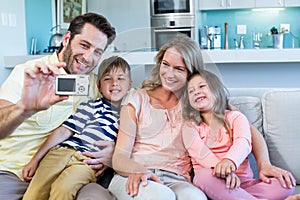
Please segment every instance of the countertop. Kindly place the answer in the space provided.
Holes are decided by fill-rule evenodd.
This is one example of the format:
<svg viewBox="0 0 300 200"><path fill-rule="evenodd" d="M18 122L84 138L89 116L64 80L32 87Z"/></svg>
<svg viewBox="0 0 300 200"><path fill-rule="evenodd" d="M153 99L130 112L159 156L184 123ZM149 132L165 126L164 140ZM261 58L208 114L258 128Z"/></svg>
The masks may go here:
<svg viewBox="0 0 300 200"><path fill-rule="evenodd" d="M206 63L261 63L296 62L300 62L300 48L296 48L292 49L239 49L217 50L203 50L202 52L205 64ZM106 51L101 59L104 59L113 55L118 55L123 57L132 65L141 65L154 64L157 51L136 51L116 52L112 52ZM28 60L40 57L45 55L23 55L19 56L4 56L4 62L6 68L13 68L17 64L22 63Z"/></svg>

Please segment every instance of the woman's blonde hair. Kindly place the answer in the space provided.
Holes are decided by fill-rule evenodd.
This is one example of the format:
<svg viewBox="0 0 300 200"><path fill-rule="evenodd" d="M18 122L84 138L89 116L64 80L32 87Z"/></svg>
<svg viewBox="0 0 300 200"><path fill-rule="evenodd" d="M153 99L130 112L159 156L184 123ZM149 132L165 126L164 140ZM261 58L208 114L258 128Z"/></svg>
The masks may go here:
<svg viewBox="0 0 300 200"><path fill-rule="evenodd" d="M226 110L230 110L230 106L228 102L228 95L229 93L227 89L219 78L218 76L211 72L206 70L200 70L197 72L195 72L188 76L187 80L188 82L194 77L198 75L200 75L206 82L208 87L212 93L215 99L215 102L212 109L212 112L215 118L225 125L224 126L229 133L230 138L232 139L232 131L228 122L226 121L225 116L225 112ZM201 112L200 111L195 109L190 105L189 101L187 87L184 92L183 99L183 117L186 121L191 120L195 122L196 124L200 124L203 120L201 116Z"/></svg>
<svg viewBox="0 0 300 200"><path fill-rule="evenodd" d="M186 67L187 67L189 74L200 69L204 68L203 60L201 52L201 50L198 43L190 38L190 37L183 35L181 35L173 38L163 45L158 52L156 56L156 62L151 74L149 78L142 83L142 88L146 88L153 89L159 86L161 86L161 81L159 72L160 70L160 66L165 53L169 48L175 48L181 55Z"/></svg>

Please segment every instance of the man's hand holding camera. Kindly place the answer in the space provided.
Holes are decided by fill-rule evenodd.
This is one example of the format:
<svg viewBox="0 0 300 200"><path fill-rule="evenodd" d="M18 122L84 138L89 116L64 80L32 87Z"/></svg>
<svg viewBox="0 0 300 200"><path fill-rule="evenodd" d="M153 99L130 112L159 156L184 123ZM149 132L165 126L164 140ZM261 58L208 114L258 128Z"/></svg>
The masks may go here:
<svg viewBox="0 0 300 200"><path fill-rule="evenodd" d="M29 116L34 114L39 111L47 109L52 105L58 102L68 99L68 96L62 96L56 95L54 91L55 85L54 80L56 76L60 74L59 68L64 67L65 63L61 62L56 65L46 65L43 63L37 63L34 69L26 69L24 77L24 85L22 93L22 97L18 104L21 105Z"/></svg>

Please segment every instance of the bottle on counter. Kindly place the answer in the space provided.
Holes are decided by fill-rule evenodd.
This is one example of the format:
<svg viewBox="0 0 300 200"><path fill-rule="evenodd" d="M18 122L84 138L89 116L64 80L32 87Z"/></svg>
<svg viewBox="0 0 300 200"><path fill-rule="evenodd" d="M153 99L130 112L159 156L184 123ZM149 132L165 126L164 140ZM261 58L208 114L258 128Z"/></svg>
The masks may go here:
<svg viewBox="0 0 300 200"><path fill-rule="evenodd" d="M240 36L240 42L239 47L240 49L244 49L245 48L244 41L244 36Z"/></svg>

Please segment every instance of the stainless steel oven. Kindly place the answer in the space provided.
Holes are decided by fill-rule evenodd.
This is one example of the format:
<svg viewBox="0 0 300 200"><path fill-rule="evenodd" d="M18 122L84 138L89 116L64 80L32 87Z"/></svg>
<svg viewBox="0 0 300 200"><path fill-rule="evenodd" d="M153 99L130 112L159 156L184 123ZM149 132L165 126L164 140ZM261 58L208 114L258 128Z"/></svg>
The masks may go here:
<svg viewBox="0 0 300 200"><path fill-rule="evenodd" d="M163 17L152 19L151 38L152 44L152 48L157 50L165 43L172 38L182 34L186 35L192 38L193 39L195 39L195 35L194 16L174 16L170 17Z"/></svg>
<svg viewBox="0 0 300 200"><path fill-rule="evenodd" d="M193 39L196 39L195 26L195 0L150 0L151 6L150 4L151 12L151 42L152 48L157 50L165 43L172 38L178 35L183 34L187 35Z"/></svg>
<svg viewBox="0 0 300 200"><path fill-rule="evenodd" d="M194 15L195 6L194 1L196 0L151 0L151 15L154 16L162 16L170 14L177 15Z"/></svg>

